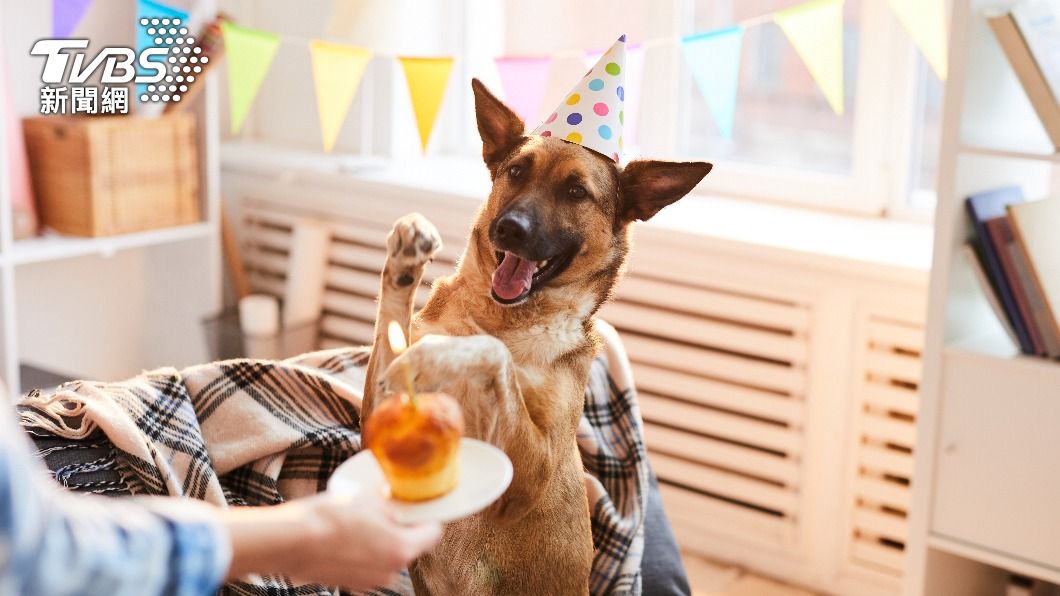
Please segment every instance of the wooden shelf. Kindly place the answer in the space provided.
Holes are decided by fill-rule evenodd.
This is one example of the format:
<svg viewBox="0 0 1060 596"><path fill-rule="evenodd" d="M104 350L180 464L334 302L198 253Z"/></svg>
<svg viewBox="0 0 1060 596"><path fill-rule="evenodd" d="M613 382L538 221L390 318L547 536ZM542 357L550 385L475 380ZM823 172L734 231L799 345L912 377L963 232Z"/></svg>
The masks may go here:
<svg viewBox="0 0 1060 596"><path fill-rule="evenodd" d="M0 255L0 262L12 264L16 266L90 255L109 256L126 249L144 247L207 237L210 233L212 224L206 222L195 224L108 237L86 238L51 234L14 242L10 254Z"/></svg>
<svg viewBox="0 0 1060 596"><path fill-rule="evenodd" d="M960 151L967 154L1004 158L1019 159L1060 163L1060 153L1042 153L996 148L984 147L973 145L962 145Z"/></svg>
<svg viewBox="0 0 1060 596"><path fill-rule="evenodd" d="M906 596L928 596L940 593L1001 593L1011 572L1060 584L1060 548L1054 538L1060 530L1060 514L1055 502L1060 480L1052 473L1060 443L1054 427L1060 411L1055 389L1060 386L1060 361L1023 354L1001 326L962 254L970 233L964 197L988 189L1016 184L1032 199L1057 192L1055 173L1060 159L983 14L997 4L989 0L950 3L949 54L939 168L931 294L918 419L918 437L907 555Z"/></svg>
<svg viewBox="0 0 1060 596"><path fill-rule="evenodd" d="M952 342L945 347L945 353L948 358L978 358L988 362L992 365L1001 362L1012 363L1011 367L1020 367L1020 370L1029 371L1041 368L1048 373L1054 372L1060 377L1060 361L1042 356L1038 356L1022 354L1008 337L1000 335L981 335L972 338L956 342Z"/></svg>
<svg viewBox="0 0 1060 596"><path fill-rule="evenodd" d="M1053 583L1060 584L1060 569L1048 566L1044 566L1024 559L1012 557L1002 553L939 534L933 533L928 536L928 545L932 548L998 568L1022 575L1041 579Z"/></svg>

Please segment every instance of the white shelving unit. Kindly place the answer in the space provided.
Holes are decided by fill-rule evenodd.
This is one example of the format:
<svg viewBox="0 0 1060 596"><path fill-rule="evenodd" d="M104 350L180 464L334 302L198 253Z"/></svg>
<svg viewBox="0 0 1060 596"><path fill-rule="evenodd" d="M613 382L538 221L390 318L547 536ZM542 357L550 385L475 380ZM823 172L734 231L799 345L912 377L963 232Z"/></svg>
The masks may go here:
<svg viewBox="0 0 1060 596"><path fill-rule="evenodd" d="M1003 331L960 251L971 235L963 200L970 194L1009 184L1019 185L1032 200L1055 193L1060 156L1052 152L1047 137L985 19L984 12L998 4L986 0L952 1L949 74L946 92L933 265L916 456L916 465L905 590L908 595L963 594L1003 594L1011 573L1060 584L1060 474L1056 474L1060 443L1060 362L1020 355Z"/></svg>
<svg viewBox="0 0 1060 596"><path fill-rule="evenodd" d="M0 377L14 393L21 388L20 365L30 365L66 376L113 379L134 374L145 368L189 364L207 358L201 327L202 318L219 310L222 300L219 224L221 209L219 175L219 112L216 73L205 79L207 86L192 108L197 114L203 222L190 225L103 238L76 238L51 233L25 240L13 240L9 186L0 183ZM20 115L28 115L25 100L38 90L39 59L27 55L32 42L50 31L50 3L15 3L0 1L0 36L18 108L21 99ZM130 45L134 29L133 14L117 3L91 8L78 33ZM12 134L0 117L0 180L8 180L5 134ZM201 0L184 8L193 8L192 21L216 12L216 0ZM127 31L116 22L128 22Z"/></svg>

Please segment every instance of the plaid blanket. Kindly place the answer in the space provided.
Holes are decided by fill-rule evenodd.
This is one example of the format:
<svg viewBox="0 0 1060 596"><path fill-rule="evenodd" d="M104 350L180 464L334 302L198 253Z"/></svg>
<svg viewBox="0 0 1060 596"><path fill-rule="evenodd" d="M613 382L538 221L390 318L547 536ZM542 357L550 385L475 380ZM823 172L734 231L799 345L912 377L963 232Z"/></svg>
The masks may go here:
<svg viewBox="0 0 1060 596"><path fill-rule="evenodd" d="M311 353L284 361L229 360L177 370L170 368L146 372L128 381L113 383L78 381L63 385L51 396L33 392L22 400L22 425L70 439L82 439L100 429L117 449L119 471L134 494L183 496L204 500L217 505L271 505L324 490L333 470L360 449L359 409L369 348L345 348ZM585 467L595 553L589 587L592 594L639 594L648 475L640 415L635 401L629 364L616 332L606 324L597 325L606 347L592 365L577 439ZM284 577L250 576L223 586L222 594L333 595L346 592L323 586L295 585ZM399 583L370 594L412 594L409 578L404 574Z"/></svg>

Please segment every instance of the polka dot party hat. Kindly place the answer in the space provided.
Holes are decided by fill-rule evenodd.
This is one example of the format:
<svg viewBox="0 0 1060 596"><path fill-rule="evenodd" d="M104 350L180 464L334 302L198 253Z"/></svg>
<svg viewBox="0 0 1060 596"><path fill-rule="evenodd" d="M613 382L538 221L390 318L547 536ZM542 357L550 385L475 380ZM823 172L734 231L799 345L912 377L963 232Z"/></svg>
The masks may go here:
<svg viewBox="0 0 1060 596"><path fill-rule="evenodd" d="M540 126L530 134L563 139L578 144L597 152L619 163L622 149L622 125L624 120L625 76L625 48L626 36L622 35L568 94L561 103Z"/></svg>

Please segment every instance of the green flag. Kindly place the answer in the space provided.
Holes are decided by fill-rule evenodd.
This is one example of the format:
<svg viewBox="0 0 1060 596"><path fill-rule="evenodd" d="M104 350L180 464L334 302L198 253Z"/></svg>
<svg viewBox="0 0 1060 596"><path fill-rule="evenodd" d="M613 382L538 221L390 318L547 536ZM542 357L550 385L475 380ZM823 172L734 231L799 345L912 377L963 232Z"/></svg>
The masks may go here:
<svg viewBox="0 0 1060 596"><path fill-rule="evenodd" d="M228 78L231 132L238 133L241 128L273 60L280 42L280 37L272 33L241 27L224 22L222 29L228 65Z"/></svg>

